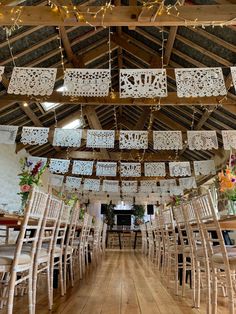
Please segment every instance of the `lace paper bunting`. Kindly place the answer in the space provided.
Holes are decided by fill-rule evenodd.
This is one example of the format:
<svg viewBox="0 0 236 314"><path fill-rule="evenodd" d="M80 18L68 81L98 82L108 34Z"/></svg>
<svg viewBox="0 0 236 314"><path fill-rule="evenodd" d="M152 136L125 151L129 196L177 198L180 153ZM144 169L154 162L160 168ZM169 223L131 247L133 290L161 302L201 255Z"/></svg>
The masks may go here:
<svg viewBox="0 0 236 314"><path fill-rule="evenodd" d="M73 174L88 175L92 175L93 171L93 161L74 161L73 164L72 172Z"/></svg>
<svg viewBox="0 0 236 314"><path fill-rule="evenodd" d="M191 190L189 189L196 188L197 186L195 177L190 177L188 178L180 178L179 181L180 186L184 187L182 188L184 189Z"/></svg>
<svg viewBox="0 0 236 314"><path fill-rule="evenodd" d="M171 186L175 186L176 184L176 179L167 179L165 180L160 180L160 187L167 187L169 188Z"/></svg>
<svg viewBox="0 0 236 314"><path fill-rule="evenodd" d="M140 181L140 185L139 192L154 192L154 191L156 187L156 181L152 180L143 180L145 181Z"/></svg>
<svg viewBox="0 0 236 314"><path fill-rule="evenodd" d="M218 142L217 138L216 131L187 131L187 138L190 151L191 150L205 150L218 149Z"/></svg>
<svg viewBox="0 0 236 314"><path fill-rule="evenodd" d="M115 131L113 130L87 130L87 141L86 146L90 148L114 148L115 136Z"/></svg>
<svg viewBox="0 0 236 314"><path fill-rule="evenodd" d="M166 175L165 164L166 163L156 162L147 162L149 163L144 163L144 168L145 176L150 177L161 176L161 177Z"/></svg>
<svg viewBox="0 0 236 314"><path fill-rule="evenodd" d="M55 186L60 187L63 185L64 177L65 176L61 175L51 174L49 178L49 183L51 186Z"/></svg>
<svg viewBox="0 0 236 314"><path fill-rule="evenodd" d="M129 69L120 69L120 97L123 98L129 97L138 98L147 97L145 98L160 97L167 97L167 88L166 69L138 69L133 70Z"/></svg>
<svg viewBox="0 0 236 314"><path fill-rule="evenodd" d="M81 146L82 130L80 129L68 129L56 128L54 134L53 144L54 146L71 147L79 147Z"/></svg>
<svg viewBox="0 0 236 314"><path fill-rule="evenodd" d="M131 192L136 193L137 191L137 181L122 181L122 192L127 193L133 193Z"/></svg>
<svg viewBox="0 0 236 314"><path fill-rule="evenodd" d="M215 164L214 160L205 160L201 161L194 161L194 171L195 175L201 175L216 174Z"/></svg>
<svg viewBox="0 0 236 314"><path fill-rule="evenodd" d="M47 143L48 139L49 128L37 127L23 127L22 130L21 138L21 142L26 145L26 144L33 145L42 145Z"/></svg>
<svg viewBox="0 0 236 314"><path fill-rule="evenodd" d="M96 175L99 176L116 176L117 172L117 163L115 162L97 162L96 169Z"/></svg>
<svg viewBox="0 0 236 314"><path fill-rule="evenodd" d="M4 72L5 67L4 66L0 66L0 81L2 81L2 77Z"/></svg>
<svg viewBox="0 0 236 314"><path fill-rule="evenodd" d="M8 94L13 94L41 96L47 96L52 94L55 82L56 77L57 69L49 68L34 68L18 67L14 67L8 89Z"/></svg>
<svg viewBox="0 0 236 314"><path fill-rule="evenodd" d="M64 82L64 87L63 96L77 96L98 97L96 96L102 97L107 96L109 92L109 87L111 82L110 69L66 69L65 73Z"/></svg>
<svg viewBox="0 0 236 314"><path fill-rule="evenodd" d="M66 178L66 184L65 184L68 189L79 189L81 185L81 178L74 177L68 176Z"/></svg>
<svg viewBox="0 0 236 314"><path fill-rule="evenodd" d="M154 131L153 134L153 145L155 150L180 150L183 148L182 139L182 132L180 131Z"/></svg>
<svg viewBox="0 0 236 314"><path fill-rule="evenodd" d="M147 149L148 147L148 131L120 131L120 139L119 137L120 145L120 149Z"/></svg>
<svg viewBox="0 0 236 314"><path fill-rule="evenodd" d="M27 159L27 161L31 169L33 169L36 165L37 164L40 162L41 162L41 166L40 169L44 167L47 163L47 158L42 157L28 156Z"/></svg>
<svg viewBox="0 0 236 314"><path fill-rule="evenodd" d="M169 165L170 176L176 176L174 177L181 176L191 176L191 171L190 162L170 162Z"/></svg>
<svg viewBox="0 0 236 314"><path fill-rule="evenodd" d="M70 160L56 159L50 159L50 161L49 168L50 172L60 173L64 174L64 173L68 172L69 167L70 163Z"/></svg>
<svg viewBox="0 0 236 314"><path fill-rule="evenodd" d="M213 96L226 95L227 91L225 87L224 78L221 68L189 68L187 69L175 69L176 82L177 88L177 93L178 97L198 97Z"/></svg>
<svg viewBox="0 0 236 314"><path fill-rule="evenodd" d="M103 183L103 188L102 188L104 192L112 192L114 193L119 191L119 181L113 180L104 180Z"/></svg>
<svg viewBox="0 0 236 314"><path fill-rule="evenodd" d="M231 150L231 148L236 149L236 131L234 130L224 130L222 131L223 145L225 150Z"/></svg>
<svg viewBox="0 0 236 314"><path fill-rule="evenodd" d="M232 67L230 68L231 70L232 79L234 86L236 92L236 67Z"/></svg>
<svg viewBox="0 0 236 314"><path fill-rule="evenodd" d="M171 186L170 189L170 196L174 196L173 195L175 196L182 195L184 194L183 189L183 187L179 186Z"/></svg>
<svg viewBox="0 0 236 314"><path fill-rule="evenodd" d="M100 180L98 179L85 179L84 182L84 190L95 191L97 191L97 193L100 189Z"/></svg>
<svg viewBox="0 0 236 314"><path fill-rule="evenodd" d="M14 144L17 134L18 130L18 126L4 125L0 125L0 143L3 144Z"/></svg>
<svg viewBox="0 0 236 314"><path fill-rule="evenodd" d="M121 163L120 166L120 176L125 177L137 177L141 176L141 163Z"/></svg>

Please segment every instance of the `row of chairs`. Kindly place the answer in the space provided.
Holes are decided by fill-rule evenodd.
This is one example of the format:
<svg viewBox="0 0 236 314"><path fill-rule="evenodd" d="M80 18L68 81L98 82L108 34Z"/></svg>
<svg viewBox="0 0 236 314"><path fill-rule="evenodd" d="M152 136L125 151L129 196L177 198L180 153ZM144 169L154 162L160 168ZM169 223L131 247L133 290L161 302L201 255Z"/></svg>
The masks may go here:
<svg viewBox="0 0 236 314"><path fill-rule="evenodd" d="M43 192L36 188L31 191L28 203L25 209L23 221L22 221L17 239L15 244L5 244L0 246L0 262L1 282L1 308L7 304L7 314L13 313L13 306L16 287L22 294L27 290L29 302L29 314L35 313L36 307L37 286L38 276L42 273L46 273L47 277L47 288L49 309L51 310L53 305L53 283L55 274L55 270L59 270L59 278L61 294L62 296L66 293L69 279L72 287L74 284L75 273L77 264L80 272L81 279L89 262L88 255L97 261L101 255L105 247L106 227L100 220L96 220L92 238L90 235L92 227L92 217L86 213L82 222L82 226L79 219L80 209L79 203L75 202L72 206L68 206L64 202L49 194Z"/></svg>
<svg viewBox="0 0 236 314"><path fill-rule="evenodd" d="M186 279L187 275L191 279L190 284L192 299L192 306L198 309L203 295L206 295L206 307L207 313L217 313L218 297L220 288L223 295L228 297L228 308L230 314L235 313L235 298L234 294L236 290L236 248L232 245L226 245L223 230L221 229L218 217L218 211L214 204L210 193L195 197L179 206L169 207L162 208L156 216L154 220L145 224L141 225L142 239L142 251L149 259L155 263L163 276L168 287L170 286L172 276L174 279L175 293L178 294L180 282L180 273L182 276L182 296L185 296L186 284Z"/></svg>

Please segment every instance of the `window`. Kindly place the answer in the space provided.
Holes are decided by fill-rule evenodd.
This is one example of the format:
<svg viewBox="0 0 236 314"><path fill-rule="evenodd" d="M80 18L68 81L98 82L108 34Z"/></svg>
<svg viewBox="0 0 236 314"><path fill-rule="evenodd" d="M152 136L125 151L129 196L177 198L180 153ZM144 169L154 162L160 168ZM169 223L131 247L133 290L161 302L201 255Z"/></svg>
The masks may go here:
<svg viewBox="0 0 236 314"><path fill-rule="evenodd" d="M64 129L75 129L79 128L83 126L83 121L80 119L75 119L75 120L67 124L62 127Z"/></svg>
<svg viewBox="0 0 236 314"><path fill-rule="evenodd" d="M58 103L48 102L44 102L41 104L44 110L47 111L48 111L57 107L61 105ZM58 90L55 91L62 92L66 89L64 88L66 87L62 86L56 89Z"/></svg>

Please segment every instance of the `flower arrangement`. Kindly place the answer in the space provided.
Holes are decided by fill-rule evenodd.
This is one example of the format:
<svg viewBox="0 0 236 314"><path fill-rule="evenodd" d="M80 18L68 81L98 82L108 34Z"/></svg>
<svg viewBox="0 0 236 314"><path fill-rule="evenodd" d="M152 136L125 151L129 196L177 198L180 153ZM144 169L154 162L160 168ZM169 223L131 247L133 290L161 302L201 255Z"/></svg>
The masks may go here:
<svg viewBox="0 0 236 314"><path fill-rule="evenodd" d="M43 162L41 161L37 162L33 168L32 167L32 162L28 162L26 158L20 159L21 169L22 172L18 175L20 179L19 186L20 184L20 193L18 193L21 197L22 207L23 209L28 199L30 192L34 186L39 186L41 182L40 179L45 170L47 166L47 164L43 164Z"/></svg>
<svg viewBox="0 0 236 314"><path fill-rule="evenodd" d="M219 173L218 176L220 191L221 192L222 192L226 195L229 200L236 201L236 157L235 155L231 155L229 163L226 168Z"/></svg>

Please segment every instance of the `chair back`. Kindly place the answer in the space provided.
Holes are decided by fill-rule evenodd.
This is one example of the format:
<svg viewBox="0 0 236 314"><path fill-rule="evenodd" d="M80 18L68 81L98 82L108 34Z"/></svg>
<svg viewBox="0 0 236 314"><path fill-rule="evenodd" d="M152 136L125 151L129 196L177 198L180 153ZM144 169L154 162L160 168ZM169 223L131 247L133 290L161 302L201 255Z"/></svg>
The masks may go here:
<svg viewBox="0 0 236 314"><path fill-rule="evenodd" d="M69 249L67 248L69 247L73 248L74 246L75 235L77 227L80 211L80 206L79 202L76 202L73 207L71 212L69 226L66 237L65 243L66 247L65 250Z"/></svg>
<svg viewBox="0 0 236 314"><path fill-rule="evenodd" d="M19 258L22 253L23 249L24 251L23 245L30 245L29 253L31 256L31 265L33 265L34 258L37 244L42 223L44 215L47 205L48 198L48 194L45 193L34 187L29 196L29 200L26 205L25 210L23 221L20 230L19 235L17 239L17 243L12 268L17 269L19 262Z"/></svg>
<svg viewBox="0 0 236 314"><path fill-rule="evenodd" d="M186 221L185 221L183 205L178 205L180 206L175 206L171 209L173 209L173 213L176 223L178 230L178 232L180 244L182 247L183 248L189 246L189 240L190 240L188 235Z"/></svg>
<svg viewBox="0 0 236 314"><path fill-rule="evenodd" d="M105 223L103 223L102 236L102 244L101 242L102 251L104 252L106 247L106 243L107 231L107 224Z"/></svg>

